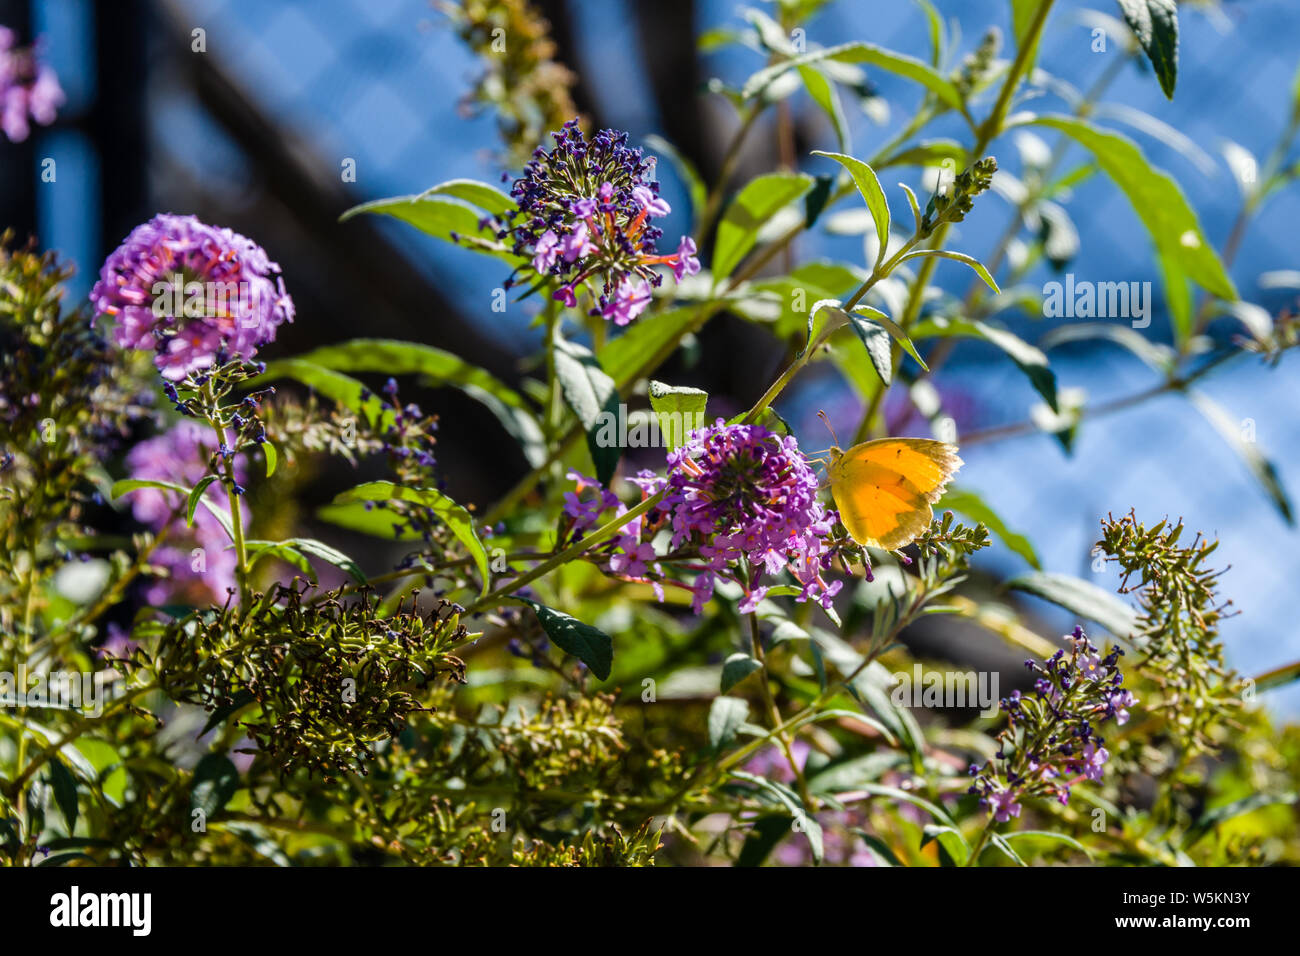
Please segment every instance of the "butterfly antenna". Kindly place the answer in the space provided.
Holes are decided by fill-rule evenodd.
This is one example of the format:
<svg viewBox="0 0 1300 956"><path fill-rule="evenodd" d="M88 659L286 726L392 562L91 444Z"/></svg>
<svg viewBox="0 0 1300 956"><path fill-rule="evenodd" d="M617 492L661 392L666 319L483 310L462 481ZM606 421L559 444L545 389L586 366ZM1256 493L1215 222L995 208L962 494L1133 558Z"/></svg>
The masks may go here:
<svg viewBox="0 0 1300 956"><path fill-rule="evenodd" d="M838 448L839 444L838 439L828 416L824 410L819 410L818 416L823 422L831 433L834 443Z"/></svg>

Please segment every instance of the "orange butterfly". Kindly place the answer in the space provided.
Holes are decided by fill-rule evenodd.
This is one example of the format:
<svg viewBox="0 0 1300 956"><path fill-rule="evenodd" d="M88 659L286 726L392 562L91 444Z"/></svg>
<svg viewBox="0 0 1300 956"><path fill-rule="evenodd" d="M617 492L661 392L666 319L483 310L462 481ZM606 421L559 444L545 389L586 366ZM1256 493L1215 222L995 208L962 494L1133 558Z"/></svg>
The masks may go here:
<svg viewBox="0 0 1300 956"><path fill-rule="evenodd" d="M941 497L947 484L962 464L955 445L935 440L912 438L886 438L862 442L843 452L837 445L829 450L828 472L832 494L844 525L857 543L885 550L895 550L909 544L930 524L933 516L931 505Z"/></svg>

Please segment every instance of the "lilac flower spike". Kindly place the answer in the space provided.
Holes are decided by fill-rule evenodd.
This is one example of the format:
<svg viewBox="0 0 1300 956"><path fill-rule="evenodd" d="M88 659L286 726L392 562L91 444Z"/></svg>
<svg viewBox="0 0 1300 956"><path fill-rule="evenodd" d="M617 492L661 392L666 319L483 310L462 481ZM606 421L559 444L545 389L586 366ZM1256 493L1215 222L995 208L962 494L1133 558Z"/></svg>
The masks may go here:
<svg viewBox="0 0 1300 956"><path fill-rule="evenodd" d="M701 613L719 580L736 582L743 590L740 612L751 613L767 595L773 578L786 572L802 587L796 601L814 600L827 608L844 583L824 579L836 555L831 535L836 516L817 500L818 480L792 437L783 437L757 425L730 425L719 419L715 424L692 432L684 445L669 453L666 477L646 470L629 479L647 498L664 491L664 499L647 514L631 522L603 548L611 573L650 582L661 596L664 582L692 591L694 612ZM570 472L577 489L565 495L564 511L570 518L575 539L598 524L606 511L627 512L617 496L594 480ZM696 574L693 582L666 579L652 543L664 528L670 531L669 552L685 553L697 561L682 566Z"/></svg>
<svg viewBox="0 0 1300 956"><path fill-rule="evenodd" d="M155 363L168 379L179 380L194 371L212 366L219 352L247 359L275 337L278 326L294 319L294 304L285 289L278 265L253 241L230 230L206 225L194 217L162 214L137 227L106 260L90 297L98 314L112 316L117 321L112 333L120 346L156 352Z"/></svg>
<svg viewBox="0 0 1300 956"><path fill-rule="evenodd" d="M1122 725L1128 718L1127 708L1138 702L1131 692L1121 688L1123 676L1117 665L1122 651L1114 648L1103 657L1078 626L1067 639L1070 651L1058 651L1044 662L1026 661L1026 666L1036 674L1033 697L1014 692L1000 702L1009 726L998 735L999 749L995 760L971 769L975 778L969 792L976 795L998 823L1019 815L1022 798L1047 795L1068 804L1071 787L1082 780L1101 781L1109 755L1093 725L1112 718Z"/></svg>
<svg viewBox="0 0 1300 956"><path fill-rule="evenodd" d="M652 267L667 264L678 281L701 270L693 240L683 237L675 254L659 255L655 244L662 234L651 222L670 213L670 205L658 195L658 183L648 178L656 161L627 146L627 134L605 129L587 140L574 120L552 135L556 145L549 151L539 148L511 189L519 211L499 226L498 239L513 238L513 252L529 261L524 281L541 284L555 279L559 284L551 297L571 308L585 290L592 298L591 314L626 326L645 310L664 275ZM510 284L522 281L512 276Z"/></svg>

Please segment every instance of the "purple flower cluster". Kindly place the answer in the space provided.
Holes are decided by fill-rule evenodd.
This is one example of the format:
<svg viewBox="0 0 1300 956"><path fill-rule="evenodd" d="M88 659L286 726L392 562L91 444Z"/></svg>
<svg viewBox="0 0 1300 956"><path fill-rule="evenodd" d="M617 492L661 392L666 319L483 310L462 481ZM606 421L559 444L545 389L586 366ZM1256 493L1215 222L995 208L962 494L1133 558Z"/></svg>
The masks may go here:
<svg viewBox="0 0 1300 956"><path fill-rule="evenodd" d="M663 525L671 531L671 556L697 558L699 562L683 565L697 574L691 587L696 614L711 597L718 579L735 581L744 591L740 612L751 613L770 590L764 579L788 570L801 587L798 601L816 600L826 608L843 585L839 580L828 582L823 575L835 557L830 541L835 516L817 500L818 480L792 436L782 437L758 425L730 425L720 421L691 433L686 443L669 454L666 478L644 471L633 480L646 496L665 492L662 502L642 519L636 519L615 538L610 569L635 579L657 570L651 539ZM579 477L579 489L567 496L565 508L579 532L591 526L610 506L622 507L614 496L596 483ZM580 492L594 486L597 497L583 500Z"/></svg>
<svg viewBox="0 0 1300 956"><path fill-rule="evenodd" d="M1101 781L1109 754L1093 725L1113 718L1120 726L1128 720L1128 708L1138 703L1132 693L1122 687L1124 678L1117 665L1123 651L1116 647L1103 656L1078 626L1066 639L1070 646L1042 662L1026 660L1026 667L1036 675L1033 694L1024 697L1017 690L999 703L1009 725L998 737L999 747L995 760L969 769L976 779L968 792L979 795L981 804L1001 823L1020 814L1025 797L1053 796L1065 805L1069 800L1071 787L1082 780Z"/></svg>
<svg viewBox="0 0 1300 956"><path fill-rule="evenodd" d="M119 346L156 352L155 363L167 378L178 381L190 373L216 365L223 356L250 359L262 345L274 340L278 326L294 317L294 305L286 291L279 268L255 242L228 229L206 225L194 217L161 214L136 228L105 262L90 297L97 313L115 317L114 336Z"/></svg>
<svg viewBox="0 0 1300 956"><path fill-rule="evenodd" d="M221 520L202 504L195 510L193 526L187 528L184 515L173 518L178 504L183 504L180 493L145 487L132 494L133 517L157 533L165 533L169 539L152 553L151 562L169 570L169 578L152 581L144 598L155 606L171 603L207 604L224 602L230 589L235 588L237 560ZM218 449L215 434L194 421L182 420L166 432L137 444L127 456L127 465L132 478L169 482L191 488L209 472L208 463L214 451L231 456L229 449ZM204 491L205 498L229 517L227 508L214 492L217 482ZM233 461L237 483L247 481L243 460L237 458Z"/></svg>
<svg viewBox="0 0 1300 956"><path fill-rule="evenodd" d="M645 310L663 277L653 266L670 265L678 281L701 270L693 240L682 236L675 254L659 255L655 243L663 234L651 221L670 212L669 204L658 196L659 184L649 178L656 161L627 146L627 133L602 129L588 143L575 119L552 135L556 144L549 152L539 147L511 191L519 209L510 226L499 231L500 238L513 237L513 252L530 259L530 269L538 285L553 278L561 282L553 297L570 307L576 306L579 292L585 288L595 301L589 312L625 326Z"/></svg>
<svg viewBox="0 0 1300 956"><path fill-rule="evenodd" d="M63 104L65 97L53 69L39 59L34 48L20 48L16 46L16 36L11 29L0 25L0 128L11 142L25 141L30 132L30 120L42 125L48 125L54 121L58 107Z"/></svg>

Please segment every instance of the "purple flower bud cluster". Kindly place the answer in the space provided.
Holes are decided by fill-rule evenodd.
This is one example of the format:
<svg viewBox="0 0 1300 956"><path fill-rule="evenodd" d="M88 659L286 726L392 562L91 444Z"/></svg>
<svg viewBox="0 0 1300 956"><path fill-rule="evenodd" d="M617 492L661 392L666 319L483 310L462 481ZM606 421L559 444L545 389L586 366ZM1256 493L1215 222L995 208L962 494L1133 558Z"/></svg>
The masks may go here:
<svg viewBox="0 0 1300 956"><path fill-rule="evenodd" d="M628 133L602 129L587 142L575 119L553 134L555 145L549 152L539 147L510 191L519 208L509 224L499 228L499 239L513 238L513 252L530 260L528 280L540 285L553 278L561 284L552 297L570 307L576 306L578 294L585 288L594 300L589 313L625 326L643 312L663 277L653 266L670 265L678 281L701 270L693 240L682 236L675 254L659 255L655 243L663 234L651 221L670 213L669 204L658 195L659 184L649 178L656 160L627 145Z"/></svg>
<svg viewBox="0 0 1300 956"><path fill-rule="evenodd" d="M118 346L156 352L155 363L167 379L178 380L195 371L209 368L227 358L248 359L275 337L278 326L294 319L294 305L286 291L278 266L257 243L228 229L206 225L194 217L162 214L135 228L127 238L106 260L90 297L97 314L115 318L113 333Z"/></svg>
<svg viewBox="0 0 1300 956"><path fill-rule="evenodd" d="M178 492L145 487L132 493L132 511L136 520L169 539L151 554L151 563L168 569L169 578L152 580L144 595L147 602L156 606L171 603L207 604L224 602L236 583L236 557L221 520L203 504L195 509L193 527L187 527L184 513L176 515L177 506L185 504ZM125 460L132 478L169 482L192 488L210 471L209 463L214 452L221 453L215 434L195 421L182 420L167 431L134 446ZM221 487L219 481L205 489L204 499L230 518L223 497L216 493ZM244 461L237 457L232 460L237 483L241 485L248 479Z"/></svg>
<svg viewBox="0 0 1300 956"><path fill-rule="evenodd" d="M994 760L969 768L975 782L969 789L999 823L1020 815L1025 797L1052 796L1067 805L1071 787L1082 780L1101 781L1109 753L1094 726L1112 718L1121 726L1129 719L1128 709L1138 702L1131 692L1122 687L1124 678L1117 664L1124 651L1114 647L1104 657L1078 626L1067 638L1069 650L1059 650L1044 662L1028 660L1024 664L1036 676L1033 693L1025 696L1016 690L999 702L1009 724L998 736L999 747Z"/></svg>
<svg viewBox="0 0 1300 956"><path fill-rule="evenodd" d="M30 134L30 120L44 126L54 122L58 108L64 103L65 98L54 70L38 58L36 49L16 47L16 36L11 29L0 25L0 128L11 142L23 142Z"/></svg>
<svg viewBox="0 0 1300 956"><path fill-rule="evenodd" d="M660 571L656 559L680 558L695 559L680 566L697 574L690 588L695 612L700 614L719 580L735 581L744 591L740 612L751 613L769 592L767 579L788 571L801 587L798 601L815 600L827 608L843 583L824 579L836 555L830 543L835 516L817 500L818 480L792 436L780 436L759 425L729 425L719 419L715 424L692 432L685 444L669 454L666 478L644 470L633 480L647 497L663 491L666 495L656 508L611 539L610 571L636 579ZM578 490L566 496L565 512L573 519L575 532L591 527L603 512L612 507L622 509L615 496L592 480L570 475L578 480ZM657 556L651 541L662 526L670 530L670 554ZM594 488L598 494L584 499L581 492Z"/></svg>

